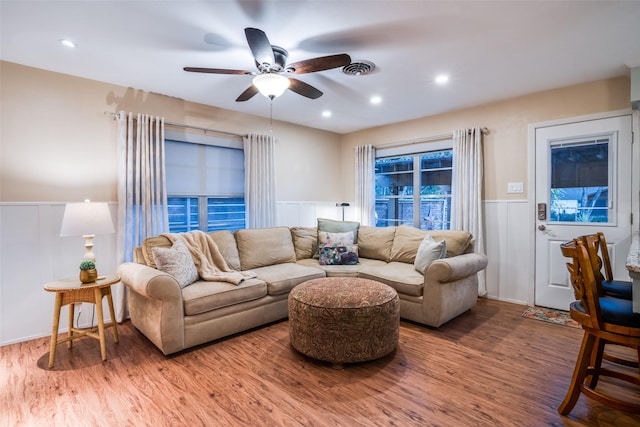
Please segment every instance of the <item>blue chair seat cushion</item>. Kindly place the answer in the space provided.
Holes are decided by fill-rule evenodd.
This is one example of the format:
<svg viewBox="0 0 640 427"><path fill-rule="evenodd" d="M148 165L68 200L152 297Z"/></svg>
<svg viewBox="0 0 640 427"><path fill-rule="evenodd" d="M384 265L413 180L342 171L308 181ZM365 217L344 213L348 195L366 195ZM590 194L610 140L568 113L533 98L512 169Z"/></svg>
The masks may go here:
<svg viewBox="0 0 640 427"><path fill-rule="evenodd" d="M628 281L612 280L614 281L606 281L602 280L602 288L604 295L610 297L623 299L630 300L632 299L632 282Z"/></svg>
<svg viewBox="0 0 640 427"><path fill-rule="evenodd" d="M603 321L607 323L623 326L640 328L640 314L632 312L632 301L623 299L602 297L599 300ZM580 301L576 301L571 304L571 306L581 312L586 313L584 307Z"/></svg>

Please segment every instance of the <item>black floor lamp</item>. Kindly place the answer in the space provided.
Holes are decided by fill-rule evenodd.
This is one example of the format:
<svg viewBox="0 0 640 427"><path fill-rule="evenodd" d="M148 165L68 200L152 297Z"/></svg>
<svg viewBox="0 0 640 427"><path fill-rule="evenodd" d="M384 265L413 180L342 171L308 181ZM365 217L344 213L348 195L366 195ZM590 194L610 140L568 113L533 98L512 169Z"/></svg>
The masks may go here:
<svg viewBox="0 0 640 427"><path fill-rule="evenodd" d="M338 206L342 208L342 221L344 221L345 210L345 206L346 207L350 206L350 204L346 202L341 202L343 203L337 203L337 207Z"/></svg>

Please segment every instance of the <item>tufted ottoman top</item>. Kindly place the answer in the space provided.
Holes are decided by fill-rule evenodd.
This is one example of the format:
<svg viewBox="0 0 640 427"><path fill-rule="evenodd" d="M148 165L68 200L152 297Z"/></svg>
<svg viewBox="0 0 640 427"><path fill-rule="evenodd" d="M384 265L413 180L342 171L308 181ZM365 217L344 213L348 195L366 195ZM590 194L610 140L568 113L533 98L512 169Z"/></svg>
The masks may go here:
<svg viewBox="0 0 640 427"><path fill-rule="evenodd" d="M310 280L295 287L290 293L290 298L305 305L326 308L359 308L379 306L387 303L398 297L396 291L392 288L382 283L367 279L348 277L329 277Z"/></svg>

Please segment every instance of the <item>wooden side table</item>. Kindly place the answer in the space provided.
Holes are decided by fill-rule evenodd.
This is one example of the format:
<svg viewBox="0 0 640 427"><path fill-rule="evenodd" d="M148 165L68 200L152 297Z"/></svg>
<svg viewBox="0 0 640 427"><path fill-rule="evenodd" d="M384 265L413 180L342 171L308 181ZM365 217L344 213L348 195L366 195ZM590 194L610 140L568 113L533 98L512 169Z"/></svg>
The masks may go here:
<svg viewBox="0 0 640 427"><path fill-rule="evenodd" d="M105 329L113 327L114 342L119 343L118 334L111 291L111 285L120 281L120 277L116 275L106 275L93 282L84 284L77 278L67 278L48 283L43 287L47 291L56 293L54 309L49 362L49 368L53 368L57 344L68 342L68 348L72 348L72 340L86 336L98 339L100 343L102 360L106 361L107 357L105 337ZM73 327L74 309L77 302L93 303L96 307L98 323L97 327L81 329ZM65 305L70 305L68 318L69 326L69 332L66 338L58 339L58 332L60 316L60 308ZM102 299L105 295L107 299L111 321L105 325L103 316Z"/></svg>

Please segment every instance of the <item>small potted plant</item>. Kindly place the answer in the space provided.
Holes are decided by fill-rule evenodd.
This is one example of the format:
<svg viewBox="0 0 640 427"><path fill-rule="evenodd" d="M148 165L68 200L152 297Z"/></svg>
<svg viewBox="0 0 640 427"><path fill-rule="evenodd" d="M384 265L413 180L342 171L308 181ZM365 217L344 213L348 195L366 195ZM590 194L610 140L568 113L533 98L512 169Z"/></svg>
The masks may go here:
<svg viewBox="0 0 640 427"><path fill-rule="evenodd" d="M98 276L95 264L95 262L91 260L83 260L80 265L80 273L79 278L82 283L87 283L94 282Z"/></svg>

